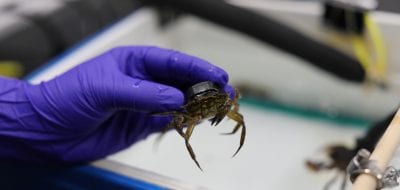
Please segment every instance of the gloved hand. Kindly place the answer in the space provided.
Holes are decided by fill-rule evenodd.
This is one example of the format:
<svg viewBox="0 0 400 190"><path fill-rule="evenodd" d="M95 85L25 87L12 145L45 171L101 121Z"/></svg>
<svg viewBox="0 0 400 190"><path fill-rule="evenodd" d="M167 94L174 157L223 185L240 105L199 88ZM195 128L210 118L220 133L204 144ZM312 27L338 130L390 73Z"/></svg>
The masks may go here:
<svg viewBox="0 0 400 190"><path fill-rule="evenodd" d="M0 160L13 160L40 163L57 162L68 163L91 161L101 158L125 148L154 132L164 129L172 117L159 117L151 114L179 109L184 103L184 97L183 90L196 83L209 80L215 82L224 88L232 96L234 91L228 84L228 74L221 69L201 59L174 51L151 47L119 47L111 50L72 69L64 74L49 81L34 86L23 81L0 78Z"/></svg>

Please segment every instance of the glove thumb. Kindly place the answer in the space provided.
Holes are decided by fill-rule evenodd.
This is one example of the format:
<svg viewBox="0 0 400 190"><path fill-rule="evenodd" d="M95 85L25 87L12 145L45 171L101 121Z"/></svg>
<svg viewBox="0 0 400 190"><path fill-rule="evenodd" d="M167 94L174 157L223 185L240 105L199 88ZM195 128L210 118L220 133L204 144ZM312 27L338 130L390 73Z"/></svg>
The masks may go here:
<svg viewBox="0 0 400 190"><path fill-rule="evenodd" d="M184 101L184 94L179 90L173 87L162 84L157 83L150 81L132 78L125 75L123 79L116 84L111 97L111 107L115 109L126 109L144 112L161 112L177 110L183 105Z"/></svg>

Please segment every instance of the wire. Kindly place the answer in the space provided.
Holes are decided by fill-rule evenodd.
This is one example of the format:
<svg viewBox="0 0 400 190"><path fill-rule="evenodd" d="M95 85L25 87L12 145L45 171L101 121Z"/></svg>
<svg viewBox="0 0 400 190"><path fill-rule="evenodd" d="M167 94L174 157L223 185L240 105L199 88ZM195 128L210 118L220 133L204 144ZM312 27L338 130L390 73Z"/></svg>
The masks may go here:
<svg viewBox="0 0 400 190"><path fill-rule="evenodd" d="M372 62L368 49L364 40L362 36L354 34L351 34L351 42L356 56L360 62L360 63L367 72L368 73L371 69Z"/></svg>
<svg viewBox="0 0 400 190"><path fill-rule="evenodd" d="M387 81L387 66L386 49L383 40L382 35L378 26L373 20L369 14L370 13L365 13L363 18L366 31L364 34L350 34L350 39L352 44L353 50L362 67L366 70L367 74L367 79L371 82L376 83L380 85L385 85ZM369 47L367 41L367 34L372 42L372 47Z"/></svg>
<svg viewBox="0 0 400 190"><path fill-rule="evenodd" d="M376 60L376 68L380 79L386 81L387 71L387 54L385 46L383 39L383 35L381 33L379 26L372 20L370 15L365 13L364 18L364 22L369 35L370 35L371 40L376 53L375 52Z"/></svg>

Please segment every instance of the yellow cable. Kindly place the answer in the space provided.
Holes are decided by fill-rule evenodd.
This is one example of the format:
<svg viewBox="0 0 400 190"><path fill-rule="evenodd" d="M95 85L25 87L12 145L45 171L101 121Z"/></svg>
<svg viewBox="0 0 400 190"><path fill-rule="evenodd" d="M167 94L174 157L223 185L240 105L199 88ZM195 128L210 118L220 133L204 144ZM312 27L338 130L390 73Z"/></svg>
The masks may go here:
<svg viewBox="0 0 400 190"><path fill-rule="evenodd" d="M353 48L354 53L361 65L364 69L366 73L368 83L372 81L373 81L373 75L371 67L372 65L372 60L365 40L364 35L351 32L351 33L348 34L349 40ZM354 15L349 12L346 12L345 16L345 20L348 25L348 27L355 27L354 19L355 19Z"/></svg>
<svg viewBox="0 0 400 190"><path fill-rule="evenodd" d="M377 84L385 84L387 79L387 54L385 46L381 32L378 25L374 21L368 13L364 13L364 22L365 30L364 34L350 34L346 35L348 42L350 42L354 53L356 57L359 61L361 65L367 73L367 81ZM340 44L346 43L346 38L343 39L331 34L330 36L330 42L335 44L339 47ZM349 15L348 20L352 19Z"/></svg>
<svg viewBox="0 0 400 190"><path fill-rule="evenodd" d="M385 46L381 32L377 24L372 20L370 15L369 14L365 14L364 18L364 22L369 35L370 35L371 40L376 53L375 52L376 68L378 73L378 77L383 80L387 79L386 78L387 66L387 54Z"/></svg>
<svg viewBox="0 0 400 190"><path fill-rule="evenodd" d="M362 36L351 34L351 35L350 39L353 47L354 52L357 58L360 62L362 66L368 74L371 69L371 67L372 63L371 58L369 55L369 53L364 40Z"/></svg>
<svg viewBox="0 0 400 190"><path fill-rule="evenodd" d="M17 62L13 61L0 61L0 75L4 76L13 77L18 77L22 76L23 73L23 69L22 65Z"/></svg>
<svg viewBox="0 0 400 190"><path fill-rule="evenodd" d="M379 27L373 21L367 12L364 16L364 21L366 28L366 32L370 37L372 44L373 48L368 48L367 39L362 35L351 34L350 37L354 52L357 58L367 73L368 80L372 82L377 82L381 84L386 82L387 66L386 50ZM374 49L374 54L370 52Z"/></svg>

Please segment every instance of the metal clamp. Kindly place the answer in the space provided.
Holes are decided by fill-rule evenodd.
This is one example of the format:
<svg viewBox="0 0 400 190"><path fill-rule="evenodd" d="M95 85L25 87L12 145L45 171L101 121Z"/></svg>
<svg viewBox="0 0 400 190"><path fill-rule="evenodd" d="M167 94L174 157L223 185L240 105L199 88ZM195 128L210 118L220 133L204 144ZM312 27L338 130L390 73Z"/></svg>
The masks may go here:
<svg viewBox="0 0 400 190"><path fill-rule="evenodd" d="M360 174L365 174L369 175L373 177L377 180L377 189L388 188L395 187L399 185L400 175L400 171L391 166L386 168L383 172L376 166L376 161L372 160L369 160L370 154L369 150L364 149L358 150L358 154L352 159L347 168L347 173L349 174L352 184Z"/></svg>

